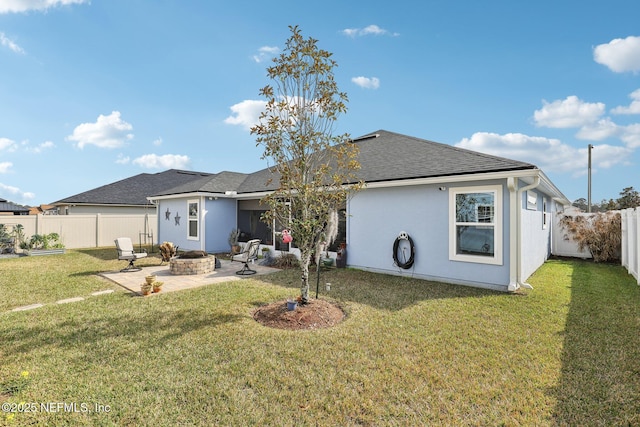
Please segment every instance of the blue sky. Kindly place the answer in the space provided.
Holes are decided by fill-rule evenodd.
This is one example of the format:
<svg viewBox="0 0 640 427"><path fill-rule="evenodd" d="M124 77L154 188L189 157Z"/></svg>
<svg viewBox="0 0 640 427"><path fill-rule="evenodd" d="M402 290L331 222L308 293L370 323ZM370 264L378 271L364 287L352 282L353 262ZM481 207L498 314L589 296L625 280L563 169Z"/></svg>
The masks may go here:
<svg viewBox="0 0 640 427"><path fill-rule="evenodd" d="M447 0L350 2L330 0L322 2L276 1L272 2L185 0L0 0L0 198L27 205L47 203L141 173L152 173L174 168L210 172L229 171L252 172L267 165L248 130L263 105L258 90L269 83L265 70L290 35L288 25L300 25L303 36L317 38L319 47L332 52L338 64L335 75L339 88L349 94L348 112L339 119L337 131L358 136L382 129L525 161L538 165L570 200L587 196L587 145L593 144L593 201L618 197L624 187L640 188L640 3L636 1L451 1Z"/></svg>

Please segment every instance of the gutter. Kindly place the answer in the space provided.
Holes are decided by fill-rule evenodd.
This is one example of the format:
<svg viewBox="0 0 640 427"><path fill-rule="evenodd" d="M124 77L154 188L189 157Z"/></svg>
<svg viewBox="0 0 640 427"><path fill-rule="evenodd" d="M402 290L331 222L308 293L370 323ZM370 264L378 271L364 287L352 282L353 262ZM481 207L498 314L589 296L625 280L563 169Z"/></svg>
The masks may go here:
<svg viewBox="0 0 640 427"><path fill-rule="evenodd" d="M518 189L518 178L510 176L507 180L507 184L510 194L510 282L508 286L508 291L513 292L522 287L528 289L534 289L531 285L522 281L521 274L522 246L521 248L522 232L522 221L521 217L522 213L522 194L526 191L533 189L539 186L541 181L539 173L534 176L534 183Z"/></svg>

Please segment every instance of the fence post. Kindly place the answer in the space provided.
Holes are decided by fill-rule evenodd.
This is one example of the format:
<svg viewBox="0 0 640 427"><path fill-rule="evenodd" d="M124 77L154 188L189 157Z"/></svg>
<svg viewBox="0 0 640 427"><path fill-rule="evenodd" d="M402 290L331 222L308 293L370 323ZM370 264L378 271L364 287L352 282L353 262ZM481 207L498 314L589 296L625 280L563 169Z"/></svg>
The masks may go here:
<svg viewBox="0 0 640 427"><path fill-rule="evenodd" d="M96 233L95 237L96 241L95 247L99 247L100 243L101 239L100 241L101 233L100 234L101 229L101 215L102 214L98 213L96 215Z"/></svg>
<svg viewBox="0 0 640 427"><path fill-rule="evenodd" d="M640 207L636 207L638 208L631 209L632 213L632 219L635 223L635 235L633 236L631 241L635 248L634 253L635 259L631 261L634 263L634 270L636 273L637 284L640 285L640 229Z"/></svg>
<svg viewBox="0 0 640 427"><path fill-rule="evenodd" d="M628 268L629 266L629 251L628 247L629 243L629 214L628 209L623 209L621 212L621 265Z"/></svg>

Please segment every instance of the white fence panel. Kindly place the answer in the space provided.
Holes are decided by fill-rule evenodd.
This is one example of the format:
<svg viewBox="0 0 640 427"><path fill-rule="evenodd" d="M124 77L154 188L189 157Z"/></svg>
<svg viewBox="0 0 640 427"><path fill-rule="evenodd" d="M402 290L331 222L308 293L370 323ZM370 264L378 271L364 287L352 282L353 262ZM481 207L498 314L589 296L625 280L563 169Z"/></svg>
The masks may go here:
<svg viewBox="0 0 640 427"><path fill-rule="evenodd" d="M640 286L640 207L633 209L626 209L621 212L622 226L622 254L621 258L622 264L636 279Z"/></svg>
<svg viewBox="0 0 640 427"><path fill-rule="evenodd" d="M145 215L129 214L131 215L104 215L100 217L98 232L98 246L113 246L115 238L122 237L130 237L134 244L149 244L154 243L153 240L157 235L157 215L147 215L145 220Z"/></svg>
<svg viewBox="0 0 640 427"><path fill-rule="evenodd" d="M24 233L27 238L35 234L59 233L61 241L66 248L73 249L109 246L114 246L114 240L118 237L130 237L134 243L150 244L157 243L152 240L157 236L157 215L143 214L113 215L88 214L84 215L33 215L0 217L0 223L11 227L20 223L24 228Z"/></svg>
<svg viewBox="0 0 640 427"><path fill-rule="evenodd" d="M552 228L552 254L558 256L570 257L587 259L592 257L589 251L585 249L581 251L578 244L565 229L561 226L560 222L564 216L574 216L579 215L584 216L591 215L584 213L564 213L560 212L554 215L553 214Z"/></svg>

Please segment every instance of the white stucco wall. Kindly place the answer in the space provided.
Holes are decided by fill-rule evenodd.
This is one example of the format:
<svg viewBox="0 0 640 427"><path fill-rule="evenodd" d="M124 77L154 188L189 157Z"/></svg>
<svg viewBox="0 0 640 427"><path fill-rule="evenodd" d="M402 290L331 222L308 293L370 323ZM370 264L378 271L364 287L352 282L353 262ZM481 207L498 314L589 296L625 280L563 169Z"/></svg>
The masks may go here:
<svg viewBox="0 0 640 427"><path fill-rule="evenodd" d="M459 187L478 186L479 182L464 182L453 185L442 184L384 188L362 190L351 199L348 208L348 218L347 235L348 264L353 267L390 274L417 277L451 283L464 284L501 290L505 290L509 282L509 267L508 263L509 245L509 195L505 181L488 181L481 184L493 185L498 184L503 185L502 200L503 227L502 240L502 265L491 265L449 260L449 187ZM393 264L393 244L400 231L408 232L415 244L416 253L414 266L407 270L399 268ZM439 187L447 187L443 192Z"/></svg>

